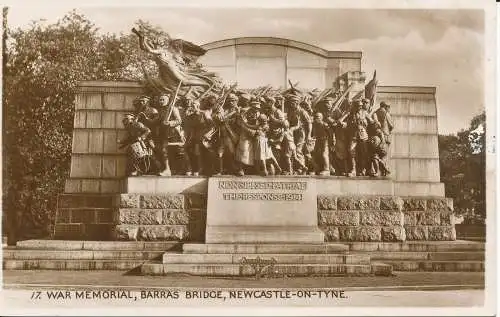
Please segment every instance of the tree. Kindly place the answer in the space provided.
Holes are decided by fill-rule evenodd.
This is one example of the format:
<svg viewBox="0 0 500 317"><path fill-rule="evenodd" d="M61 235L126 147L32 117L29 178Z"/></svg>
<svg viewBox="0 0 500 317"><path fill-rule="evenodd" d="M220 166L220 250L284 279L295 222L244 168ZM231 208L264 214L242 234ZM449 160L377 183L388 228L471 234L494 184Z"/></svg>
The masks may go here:
<svg viewBox="0 0 500 317"><path fill-rule="evenodd" d="M4 39L3 61L4 65L3 106L4 129L3 174L4 184L3 189L4 229L9 235L10 245L21 239L47 237L52 234L58 194L64 192L64 182L68 175L70 164L75 94L79 82L85 80L141 80L143 75L142 69L143 65L149 72L153 72L154 66L140 49L135 35L112 34L99 35L96 26L90 21L75 11L70 12L56 23L47 25L40 21L34 22L26 29L9 30L7 23L7 9L3 9ZM168 34L140 19L136 24L136 28L157 39L168 38Z"/></svg>
<svg viewBox="0 0 500 317"><path fill-rule="evenodd" d="M474 117L471 121L468 129L459 131L457 134L445 135L439 135L440 163L441 179L445 186L446 196L454 199L454 205L456 214L465 216L466 221L471 222L483 222L486 216L486 179L485 175L486 167L486 151L485 142L486 120L485 111Z"/></svg>
<svg viewBox="0 0 500 317"><path fill-rule="evenodd" d="M8 226L5 228L11 235L17 233L21 235L8 240L14 241L23 238L42 237L50 235L55 214L57 194L63 192L65 178L69 169L74 110L74 96L79 80L114 79L110 74L105 72L106 66L100 59L101 55L97 52L99 40L96 27L82 16L73 11L54 24L44 25L39 22L33 22L27 30L6 30L8 37L5 57L3 102L4 106L4 202L4 209L8 214Z"/></svg>

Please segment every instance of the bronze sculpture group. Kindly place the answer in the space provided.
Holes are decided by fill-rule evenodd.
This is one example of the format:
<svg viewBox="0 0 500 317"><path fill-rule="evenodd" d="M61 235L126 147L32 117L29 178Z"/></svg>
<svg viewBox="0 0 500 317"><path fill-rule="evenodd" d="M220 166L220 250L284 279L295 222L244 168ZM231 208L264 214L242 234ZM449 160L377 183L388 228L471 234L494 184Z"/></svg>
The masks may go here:
<svg viewBox="0 0 500 317"><path fill-rule="evenodd" d="M268 86L250 90L237 89L235 85L226 88L214 74L193 67L193 60L205 51L192 43L186 42L191 54L187 54L171 43L166 48L154 47L140 31L133 30L139 37L141 49L153 55L159 69L159 78L150 80L149 84L156 88L155 96L141 96L135 102L135 112L126 115L123 122L129 136L121 142L129 153L128 175L140 175L147 174L167 176L172 175L288 175L387 176L390 172L385 162L393 128L389 104L382 102L374 111L375 77L365 88L365 98L347 99L350 87L341 86L322 91L302 91L290 82L291 88L284 90L274 89Z"/></svg>

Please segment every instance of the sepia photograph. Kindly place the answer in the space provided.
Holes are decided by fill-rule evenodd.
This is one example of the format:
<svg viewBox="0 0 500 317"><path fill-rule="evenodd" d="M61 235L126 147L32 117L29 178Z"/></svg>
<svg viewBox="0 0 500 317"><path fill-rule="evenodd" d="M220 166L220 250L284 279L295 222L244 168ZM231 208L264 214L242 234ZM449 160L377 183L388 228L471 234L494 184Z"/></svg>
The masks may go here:
<svg viewBox="0 0 500 317"><path fill-rule="evenodd" d="M494 1L404 1L289 1L238 3L192 1L32 3L2 3L2 250L1 315L359 315L477 315L496 316L497 225L496 206L496 7Z"/></svg>

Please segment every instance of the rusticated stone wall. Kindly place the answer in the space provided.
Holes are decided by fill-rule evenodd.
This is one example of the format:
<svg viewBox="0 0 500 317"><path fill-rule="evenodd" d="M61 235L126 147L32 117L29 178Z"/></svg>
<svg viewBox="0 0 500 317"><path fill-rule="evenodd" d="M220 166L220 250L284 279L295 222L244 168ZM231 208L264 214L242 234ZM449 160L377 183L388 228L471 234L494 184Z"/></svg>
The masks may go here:
<svg viewBox="0 0 500 317"><path fill-rule="evenodd" d="M115 207L114 220L115 226L113 235L116 240L148 240L195 241L202 242L205 236L206 216L206 196L198 194L192 193L188 194L121 194L117 196L114 203Z"/></svg>
<svg viewBox="0 0 500 317"><path fill-rule="evenodd" d="M324 232L326 241L394 241L417 240L456 240L455 232L452 200L447 198L420 198L392 196L388 197L346 196L339 196L319 195L318 200L318 225Z"/></svg>
<svg viewBox="0 0 500 317"><path fill-rule="evenodd" d="M318 225L325 234L325 240L349 242L360 241L383 241L392 242L412 240L426 240L443 241L456 239L452 200L447 198L423 198L388 196L341 196L321 195L317 197L318 211ZM114 240L162 240L203 242L205 237L206 217L206 195L192 194L121 194L116 196L114 204Z"/></svg>

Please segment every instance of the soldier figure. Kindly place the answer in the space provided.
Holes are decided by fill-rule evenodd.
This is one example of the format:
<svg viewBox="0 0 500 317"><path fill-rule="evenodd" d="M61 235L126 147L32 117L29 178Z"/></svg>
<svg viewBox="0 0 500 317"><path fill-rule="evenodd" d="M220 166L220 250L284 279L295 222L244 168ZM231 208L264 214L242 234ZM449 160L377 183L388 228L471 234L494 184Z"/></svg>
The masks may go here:
<svg viewBox="0 0 500 317"><path fill-rule="evenodd" d="M312 127L312 137L316 139L314 148L313 153L313 160L315 168L315 172L322 176L326 176L330 175L330 160L329 155L330 141L331 139L329 125L323 121L323 114L320 112L316 112L314 115L314 119Z"/></svg>
<svg viewBox="0 0 500 317"><path fill-rule="evenodd" d="M349 159L348 142L349 144L348 136L347 125L341 118L332 120L334 121L329 124L333 132L333 138L334 138L332 151L331 152L331 158L330 162L334 169L335 175L340 176L348 176L349 170L350 172L348 157ZM334 171L331 171L332 176Z"/></svg>
<svg viewBox="0 0 500 317"><path fill-rule="evenodd" d="M150 150L154 153L156 150L156 128L158 124L159 120L159 114L157 109L151 106L150 102L151 98L145 94L134 100L135 113L135 117L137 121L141 123L148 128L151 132L148 136L144 141ZM150 171L158 172L160 168L160 164L155 156L151 156L151 167Z"/></svg>
<svg viewBox="0 0 500 317"><path fill-rule="evenodd" d="M312 103L311 96L310 94L306 94L303 99L300 103L301 108L307 111L308 114L312 116L313 114Z"/></svg>
<svg viewBox="0 0 500 317"><path fill-rule="evenodd" d="M158 110L150 105L150 96L143 95L136 100L135 104L136 114L138 121L142 123L152 131L153 131L155 127L158 123L159 115Z"/></svg>
<svg viewBox="0 0 500 317"><path fill-rule="evenodd" d="M379 174L382 176L386 176L389 172L385 163L385 158L387 155L387 147L385 137L383 132L378 123L374 122L370 124L369 149L370 155L369 170L368 175L372 177L376 176Z"/></svg>
<svg viewBox="0 0 500 317"><path fill-rule="evenodd" d="M299 164L298 171L299 174L306 174L308 169L306 164L310 162L310 154L306 146L306 141L311 141L312 119L308 112L299 106L300 97L294 94L287 95L287 99L289 107L288 120L290 124L290 131L292 132L296 149L296 157Z"/></svg>
<svg viewBox="0 0 500 317"><path fill-rule="evenodd" d="M276 107L276 98L269 96L265 96L264 101L262 108L264 114L267 116L269 124L268 139L271 149L273 153L273 157L278 160L282 164L274 171L280 173L282 170L283 163L285 159L282 150L287 146L283 144L285 135L285 130L288 124L286 120L285 115L281 110Z"/></svg>
<svg viewBox="0 0 500 317"><path fill-rule="evenodd" d="M348 176L364 176L368 168L368 154L367 149L368 135L367 130L368 126L371 121L369 114L366 108L369 104L369 99L364 99L359 101L355 104L355 108L348 120L348 127L351 133L349 147L351 162L351 171Z"/></svg>
<svg viewBox="0 0 500 317"><path fill-rule="evenodd" d="M261 137L263 132L267 131L261 131L259 126L260 108L260 104L256 99L250 102L250 106L247 110L243 110L239 117L240 132L238 145L236 151L236 161L240 165L236 175L243 176L245 173L245 166L254 166L255 160L261 157L256 158L256 154L260 154L256 149L257 142L256 141L257 137ZM264 171L262 172L268 173L265 164L262 164L265 166L261 167Z"/></svg>
<svg viewBox="0 0 500 317"><path fill-rule="evenodd" d="M198 101L193 101L189 100L185 115L185 119L183 120L183 124L185 136L184 151L186 158L186 162L187 168L186 175L199 176L202 165L201 148L201 141L204 119L203 115L200 111L200 106Z"/></svg>
<svg viewBox="0 0 500 317"><path fill-rule="evenodd" d="M169 94L163 94L159 96L159 130L158 139L160 148L158 152L160 159L162 171L160 173L161 176L169 176L172 174L169 163L169 155L177 158L180 156L174 151L169 151L169 144L176 146L176 149L184 145L184 134L181 127L182 121L179 110L175 104L175 101L171 102Z"/></svg>
<svg viewBox="0 0 500 317"><path fill-rule="evenodd" d="M380 159L385 167L385 171L380 170L381 176L385 176L391 173L387 168L385 162L385 157L388 152L388 148L391 143L391 134L394 127L391 115L390 114L390 105L385 102L380 102L380 108L373 114L372 119L377 125L380 129L383 134L384 141L381 145L385 148L384 150L385 154Z"/></svg>
<svg viewBox="0 0 500 317"><path fill-rule="evenodd" d="M127 159L126 174L129 176L135 176L141 174L149 174L151 167L151 162L152 150L145 141L149 136L152 131L140 122L138 122L136 117L132 114L126 114L122 122L127 132L127 136L125 140L120 140L119 143L120 144L119 149L126 147L128 156Z"/></svg>
<svg viewBox="0 0 500 317"><path fill-rule="evenodd" d="M204 160L203 169L207 175L214 174L220 174L222 172L221 167L221 161L218 156L218 146L220 142L220 130L216 120L215 121L216 114L217 98L215 94L210 94L201 100L202 118L203 125L202 130L201 142L203 146L202 155L205 159Z"/></svg>
<svg viewBox="0 0 500 317"><path fill-rule="evenodd" d="M213 115L214 122L217 127L218 135L215 146L217 150L218 170L218 174L226 172L232 173L236 172L235 162L234 158L236 145L238 141L236 118L236 116L239 112L238 101L238 97L234 94L228 94L224 107L221 107L218 112ZM226 166L228 170L224 172L224 166Z"/></svg>

